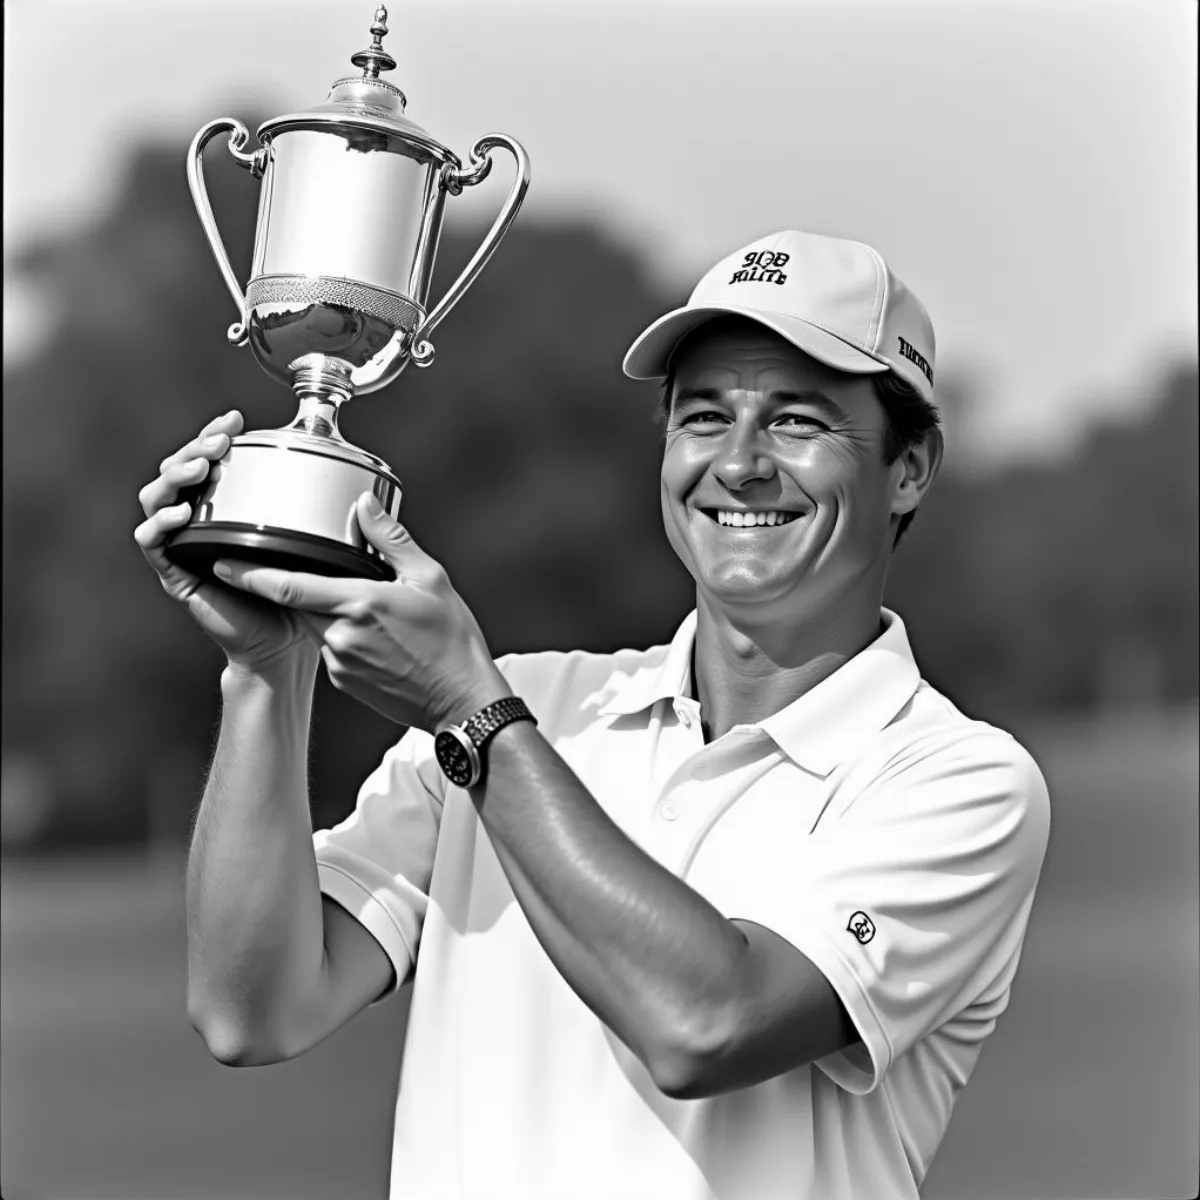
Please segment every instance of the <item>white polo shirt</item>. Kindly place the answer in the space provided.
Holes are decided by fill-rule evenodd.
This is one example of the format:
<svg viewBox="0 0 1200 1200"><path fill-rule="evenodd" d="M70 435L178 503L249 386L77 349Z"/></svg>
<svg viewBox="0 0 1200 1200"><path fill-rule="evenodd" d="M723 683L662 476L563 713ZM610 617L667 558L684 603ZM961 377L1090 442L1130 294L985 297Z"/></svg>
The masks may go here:
<svg viewBox="0 0 1200 1200"><path fill-rule="evenodd" d="M1008 999L1049 834L1049 797L1036 763L1010 735L964 715L919 677L901 620L886 610L880 637L803 697L757 725L738 726L706 746L689 675L697 616L690 614L669 646L610 654L540 652L498 660L507 679L538 717L540 730L624 833L729 917L755 921L790 941L828 977L862 1037L855 1046L751 1087L705 1099L673 1100L660 1093L641 1064L571 990L545 955L517 903L467 793L448 784L436 764L429 735L409 731L365 782L354 813L335 829L314 834L321 888L369 928L405 980L415 961L415 981L396 1112L391 1191L392 1200L878 1200L915 1196L962 1088Z"/></svg>

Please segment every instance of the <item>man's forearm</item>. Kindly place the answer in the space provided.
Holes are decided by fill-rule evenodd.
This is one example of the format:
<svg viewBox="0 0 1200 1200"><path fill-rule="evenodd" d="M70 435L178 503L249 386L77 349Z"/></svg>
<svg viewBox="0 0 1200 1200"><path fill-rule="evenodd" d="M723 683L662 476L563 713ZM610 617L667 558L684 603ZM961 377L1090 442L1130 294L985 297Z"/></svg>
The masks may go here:
<svg viewBox="0 0 1200 1200"><path fill-rule="evenodd" d="M317 878L308 798L307 759L312 690L318 660L315 651L260 676L248 675L227 667L222 676L223 710L219 737L191 845L187 873L188 1011L217 1058L240 1062L288 1003L320 977L324 953L322 903Z"/></svg>
<svg viewBox="0 0 1200 1200"><path fill-rule="evenodd" d="M529 722L516 722L502 729L487 747L488 770L483 784L473 790L473 800L517 898L538 939L563 977L605 1024L646 1064L658 1083L668 1089L686 1074L688 1060L721 1040L730 1017L731 985L749 950L744 934L701 896L633 843L602 809L563 760Z"/></svg>

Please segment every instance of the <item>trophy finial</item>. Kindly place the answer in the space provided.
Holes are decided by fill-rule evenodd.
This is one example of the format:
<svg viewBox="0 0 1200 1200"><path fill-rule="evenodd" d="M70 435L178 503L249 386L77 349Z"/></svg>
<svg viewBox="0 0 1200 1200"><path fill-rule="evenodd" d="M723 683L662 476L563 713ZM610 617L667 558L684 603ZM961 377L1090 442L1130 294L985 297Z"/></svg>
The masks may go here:
<svg viewBox="0 0 1200 1200"><path fill-rule="evenodd" d="M394 69L397 63L382 47L382 39L387 33L387 9L381 4L375 11L373 23L370 29L372 40L370 47L354 54L351 58L352 64L362 68L364 78L377 79L381 70L386 71Z"/></svg>

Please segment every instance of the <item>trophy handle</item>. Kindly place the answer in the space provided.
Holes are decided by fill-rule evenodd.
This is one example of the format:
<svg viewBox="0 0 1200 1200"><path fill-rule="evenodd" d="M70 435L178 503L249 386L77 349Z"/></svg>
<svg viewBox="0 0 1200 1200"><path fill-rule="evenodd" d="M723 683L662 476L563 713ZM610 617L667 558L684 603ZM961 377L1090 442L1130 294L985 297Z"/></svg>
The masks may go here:
<svg viewBox="0 0 1200 1200"><path fill-rule="evenodd" d="M425 339L461 298L486 264L515 218L529 185L530 167L528 155L518 142L504 134L489 134L480 138L472 148L470 163L464 168L446 164L442 173L442 186L452 195L459 195L463 189L480 183L489 175L493 164L491 150L505 148L515 157L517 169L512 188L492 227L461 274L420 326L412 333L410 358L417 367L427 367L434 361L434 347Z"/></svg>
<svg viewBox="0 0 1200 1200"><path fill-rule="evenodd" d="M266 149L261 148L253 154L243 153L242 149L249 137L247 128L238 120L231 118L218 118L205 125L196 135L188 152L187 175L192 197L205 233L224 280L238 310L240 319L228 328L227 337L233 345L244 345L248 339L247 316L245 296L233 271L212 211L204 181L202 156L208 142L224 130L230 130L228 145L231 155L239 165L251 171L255 178L261 177Z"/></svg>

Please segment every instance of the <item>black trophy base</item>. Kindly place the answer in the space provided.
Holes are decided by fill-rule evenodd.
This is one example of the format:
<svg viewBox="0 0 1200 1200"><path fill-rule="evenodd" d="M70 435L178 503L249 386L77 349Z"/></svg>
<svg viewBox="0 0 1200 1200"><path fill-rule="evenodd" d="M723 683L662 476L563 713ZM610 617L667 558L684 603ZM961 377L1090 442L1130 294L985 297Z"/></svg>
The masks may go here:
<svg viewBox="0 0 1200 1200"><path fill-rule="evenodd" d="M213 563L222 558L245 561L257 565L335 577L352 577L387 582L396 577L389 565L381 559L355 547L329 539L296 531L230 522L207 522L180 530L168 540L164 552L173 563L197 575L210 576Z"/></svg>

